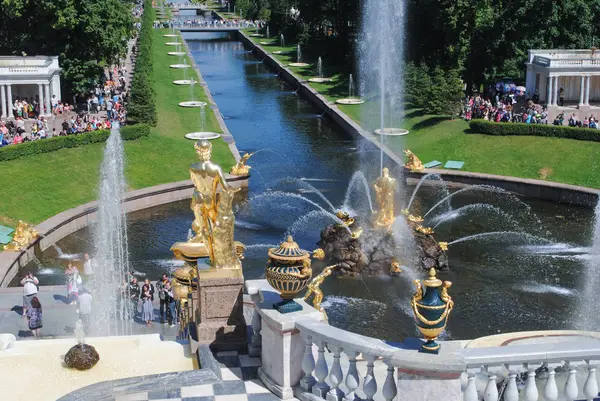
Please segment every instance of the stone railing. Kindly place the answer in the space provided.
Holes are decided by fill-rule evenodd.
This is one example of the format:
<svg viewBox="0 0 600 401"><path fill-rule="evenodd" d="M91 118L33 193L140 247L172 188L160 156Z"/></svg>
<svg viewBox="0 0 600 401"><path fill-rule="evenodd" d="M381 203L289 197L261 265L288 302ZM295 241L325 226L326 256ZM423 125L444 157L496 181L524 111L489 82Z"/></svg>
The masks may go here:
<svg viewBox="0 0 600 401"><path fill-rule="evenodd" d="M246 281L246 288L256 306L252 321L253 336L250 349L251 353L262 357L262 366L259 371L260 378L269 389L283 399L295 397L303 401L324 399L334 401L362 399L366 400L457 401L519 401L595 400L599 392L596 370L600 362L600 341L582 336L569 340L567 336L559 341L483 348L465 348L469 341L445 341L438 356L419 352L420 341L408 339L401 344L392 344L333 327L324 322L321 314L301 300L296 300L304 307L301 312L285 315L275 311L272 306L279 298L264 280Z"/></svg>
<svg viewBox="0 0 600 401"><path fill-rule="evenodd" d="M600 65L600 59L552 59L551 62L551 66L581 66L585 67L598 66Z"/></svg>

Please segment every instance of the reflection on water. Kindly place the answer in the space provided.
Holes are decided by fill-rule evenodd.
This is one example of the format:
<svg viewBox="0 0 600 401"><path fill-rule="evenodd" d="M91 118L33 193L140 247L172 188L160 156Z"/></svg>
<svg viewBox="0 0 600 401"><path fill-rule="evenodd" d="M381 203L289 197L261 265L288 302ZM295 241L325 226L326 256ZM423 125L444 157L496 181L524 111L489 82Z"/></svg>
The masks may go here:
<svg viewBox="0 0 600 401"><path fill-rule="evenodd" d="M489 214L464 212L443 216L448 210L441 206L429 216L432 221L445 221L436 228L437 239L449 242L480 233L494 231L516 231L551 240L554 244L537 245L523 242L468 241L456 243L449 251L450 272L440 274L441 278L454 282L450 292L456 303L448 327L448 337L461 339L518 330L572 328L578 295L582 286L583 257L587 256L593 214L591 210L565 205L527 200L525 206L515 200L482 191L466 191L451 198L452 209L475 203L490 203L495 209ZM379 165L379 153L364 150L363 145L350 139L332 127L327 120L315 117L318 111L298 96L248 53L239 42L227 40L227 34L194 34L199 39L191 42L195 57L241 151L252 152L267 148L252 157L250 163L253 167L247 199L259 195L286 177L300 178L325 195L335 207L352 203L353 199L345 199L346 190L354 172L361 167L369 183L376 176ZM417 335L408 303L415 288L403 276L395 278L383 277L366 277L362 280L346 278L330 278L322 287L326 296L324 304L333 325L367 335L394 340ZM169 249L172 243L186 238L192 217L188 200L129 214L128 231L132 269L153 279L180 266L181 262L173 261ZM261 221L245 215L236 221L236 239L248 245L279 243L289 226L280 222L295 221L300 217L300 207L295 204L273 203ZM38 274L41 284L62 283L63 262L52 247L42 256ZM250 248L243 263L245 279L264 278L266 247L255 246ZM91 250L89 227L72 235L57 243L64 253L75 254ZM413 209L422 215L443 198L437 189L426 188L414 198ZM316 225L297 231L295 239L304 249L315 249L320 224L328 221L316 219ZM308 185L285 189L301 195L329 210L329 206ZM323 266L319 261L313 268L316 275ZM411 187L399 198L410 199ZM511 219L505 218L503 213L511 214Z"/></svg>

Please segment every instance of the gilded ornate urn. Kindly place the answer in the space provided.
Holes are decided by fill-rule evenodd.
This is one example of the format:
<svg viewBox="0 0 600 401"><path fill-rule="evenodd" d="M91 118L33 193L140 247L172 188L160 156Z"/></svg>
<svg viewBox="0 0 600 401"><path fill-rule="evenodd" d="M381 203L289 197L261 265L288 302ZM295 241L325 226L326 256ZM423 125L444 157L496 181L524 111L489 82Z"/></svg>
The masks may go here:
<svg viewBox="0 0 600 401"><path fill-rule="evenodd" d="M289 313L302 310L301 306L293 300L296 295L306 287L312 276L310 253L307 251L299 248L298 244L294 242L292 236L288 236L287 241L282 242L278 248L270 248L268 252L269 259L265 268L266 279L272 287L281 293L282 301L273 305L275 309L282 313Z"/></svg>
<svg viewBox="0 0 600 401"><path fill-rule="evenodd" d="M183 300L188 298L188 294L192 293L196 290L197 286L197 272L195 268L190 264L186 263L184 267L178 268L173 274L172 286L175 299L179 300Z"/></svg>
<svg viewBox="0 0 600 401"><path fill-rule="evenodd" d="M432 267L429 272L429 277L425 280L414 280L416 287L416 292L413 296L411 302L411 306L413 310L417 327L426 340L422 347L422 352L435 353L439 351L440 346L435 340L445 329L449 316L454 304L448 293L448 289L453 284L449 281L443 282L436 277L436 270Z"/></svg>

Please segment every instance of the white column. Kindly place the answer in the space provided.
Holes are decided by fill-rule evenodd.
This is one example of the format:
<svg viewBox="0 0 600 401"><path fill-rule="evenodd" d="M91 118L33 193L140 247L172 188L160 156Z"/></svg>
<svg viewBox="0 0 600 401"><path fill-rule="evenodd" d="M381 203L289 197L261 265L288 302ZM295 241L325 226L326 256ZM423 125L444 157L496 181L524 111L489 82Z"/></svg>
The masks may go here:
<svg viewBox="0 0 600 401"><path fill-rule="evenodd" d="M580 89L580 95L579 102L579 106L583 106L584 104L585 83L585 76L581 76Z"/></svg>
<svg viewBox="0 0 600 401"><path fill-rule="evenodd" d="M12 86L13 85L9 84L7 86L7 100L8 112L8 116L11 117L13 116L12 109L13 103L12 90Z"/></svg>
<svg viewBox="0 0 600 401"><path fill-rule="evenodd" d="M38 98L40 115L44 115L44 97L43 88L42 84L38 84Z"/></svg>
<svg viewBox="0 0 600 401"><path fill-rule="evenodd" d="M51 113L50 91L50 86L48 82L47 84L44 84L45 94L45 100L46 114L50 115Z"/></svg>
<svg viewBox="0 0 600 401"><path fill-rule="evenodd" d="M7 116L7 109L5 89L5 85L0 85L0 94L1 114L2 112L1 117L6 118Z"/></svg>
<svg viewBox="0 0 600 401"><path fill-rule="evenodd" d="M590 86L591 76L587 76L586 79L586 87L584 103L587 106L589 106L590 92Z"/></svg>
<svg viewBox="0 0 600 401"><path fill-rule="evenodd" d="M554 78L553 93L553 105L556 106L558 105L559 87L559 76L555 76Z"/></svg>
<svg viewBox="0 0 600 401"><path fill-rule="evenodd" d="M550 106L553 104L553 89L554 77L549 75L548 82L547 98L546 101L547 105Z"/></svg>

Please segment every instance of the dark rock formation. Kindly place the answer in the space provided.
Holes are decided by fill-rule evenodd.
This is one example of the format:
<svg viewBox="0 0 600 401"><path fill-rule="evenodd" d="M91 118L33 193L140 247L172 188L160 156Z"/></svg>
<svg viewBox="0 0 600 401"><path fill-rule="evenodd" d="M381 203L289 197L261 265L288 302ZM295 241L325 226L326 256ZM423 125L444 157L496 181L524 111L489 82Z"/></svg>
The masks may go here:
<svg viewBox="0 0 600 401"><path fill-rule="evenodd" d="M375 275L380 274L389 274L391 265L395 261L396 245L392 234L385 230L372 228L370 222L363 222L356 218L355 222L349 227L338 224L328 226L321 233L321 239L319 244L325 252L326 258L330 263L339 264L338 274L355 276L359 274ZM434 267L439 270L448 270L447 254L442 250L432 234L424 234L417 230L418 224L408 221L413 236L418 263L425 272ZM362 233L354 239L350 231L355 232L362 229ZM396 218L403 218L401 215Z"/></svg>
<svg viewBox="0 0 600 401"><path fill-rule="evenodd" d="M86 344L79 344L74 346L69 350L65 356L64 360L67 367L72 368L79 370L87 370L92 368L98 362L100 358L98 353L93 346Z"/></svg>

